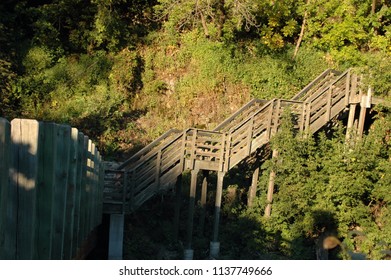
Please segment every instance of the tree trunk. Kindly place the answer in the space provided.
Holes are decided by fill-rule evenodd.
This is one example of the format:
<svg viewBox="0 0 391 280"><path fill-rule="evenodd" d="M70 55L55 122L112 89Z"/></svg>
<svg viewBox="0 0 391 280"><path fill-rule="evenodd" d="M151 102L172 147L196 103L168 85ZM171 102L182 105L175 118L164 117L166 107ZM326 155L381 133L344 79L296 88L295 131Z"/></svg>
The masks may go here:
<svg viewBox="0 0 391 280"><path fill-rule="evenodd" d="M300 46L303 39L305 29L307 18L307 11L305 11L301 28L300 34L297 42L296 45L292 59L294 60L297 55Z"/></svg>
<svg viewBox="0 0 391 280"><path fill-rule="evenodd" d="M300 47L302 41L304 36L305 29L307 22L308 12L306 7L303 17L303 21L301 26L301 30L299 36L298 41L297 41L293 56L292 55L292 59L293 61L296 57ZM310 2L310 0L307 0L306 2L306 6L308 6Z"/></svg>

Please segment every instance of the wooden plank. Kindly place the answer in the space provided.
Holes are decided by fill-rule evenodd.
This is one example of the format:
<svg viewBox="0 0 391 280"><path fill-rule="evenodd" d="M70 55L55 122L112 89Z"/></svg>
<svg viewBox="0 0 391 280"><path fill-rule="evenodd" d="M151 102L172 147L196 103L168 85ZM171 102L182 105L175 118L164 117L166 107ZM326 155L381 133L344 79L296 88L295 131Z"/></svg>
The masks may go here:
<svg viewBox="0 0 391 280"><path fill-rule="evenodd" d="M78 248L81 248L82 240L80 236L80 230L82 218L81 217L82 213L81 212L81 206L82 192L83 172L85 165L83 161L84 155L84 134L78 131L77 138L77 148L76 175L75 198L74 218L74 222L73 231L74 241L72 245L72 256L76 256Z"/></svg>
<svg viewBox="0 0 391 280"><path fill-rule="evenodd" d="M17 201L17 235L16 259L34 259L35 241L36 211L36 202L38 167L39 160L38 156L40 123L34 120L14 119L11 123L11 138L16 152L14 165L12 167L15 171L13 179L16 183Z"/></svg>
<svg viewBox="0 0 391 280"><path fill-rule="evenodd" d="M82 181L81 186L80 217L80 227L79 232L80 244L82 244L84 240L87 236L87 227L86 223L87 217L86 218L87 193L88 184L87 180L88 178L87 175L87 165L88 149L89 137L84 135L83 143L82 162L82 170L81 179Z"/></svg>
<svg viewBox="0 0 391 280"><path fill-rule="evenodd" d="M70 137L69 158L69 164L67 185L66 206L65 218L66 224L64 236L64 244L63 259L71 259L73 255L73 250L75 240L74 235L74 222L76 201L77 183L78 152L78 136L79 132L76 128L72 128Z"/></svg>
<svg viewBox="0 0 391 280"><path fill-rule="evenodd" d="M223 181L225 174L224 172L218 172L217 177L216 195L215 202L214 220L213 227L212 241L217 243L218 239L218 235L219 229L218 231L219 226L221 207L222 195L223 185Z"/></svg>
<svg viewBox="0 0 391 280"><path fill-rule="evenodd" d="M54 232L52 240L52 259L58 260L63 259L65 227L67 193L68 185L68 179L69 157L70 147L71 127L64 125L56 125L56 140L57 144L55 153L57 157L55 169L55 177L54 200L53 214ZM65 244L66 247L68 244Z"/></svg>
<svg viewBox="0 0 391 280"><path fill-rule="evenodd" d="M40 222L37 224L36 235L37 233L35 259L48 260L52 258L52 243L54 230L53 221L54 189L56 184L55 177L55 169L57 157L56 150L57 145L56 138L56 124L52 123L42 123L43 138L42 147L40 150L40 164L42 167L39 172L37 195L37 220Z"/></svg>
<svg viewBox="0 0 391 280"><path fill-rule="evenodd" d="M14 138L18 138L21 136L16 134L20 132L20 120L14 120L14 121L11 127L11 153L9 175L8 203L7 207L6 220L7 231L5 233L5 249L4 247L5 255L5 259L16 259L17 257L16 253L17 243L17 220L18 210L17 206L18 196L18 180L17 182L18 174L18 152L19 146L14 142Z"/></svg>
<svg viewBox="0 0 391 280"><path fill-rule="evenodd" d="M188 218L187 223L187 230L185 246L186 249L191 249L192 245L193 227L193 222L195 205L197 181L197 176L199 171L198 169L194 169L192 170L191 171L191 181L190 185L189 202Z"/></svg>
<svg viewBox="0 0 391 280"><path fill-rule="evenodd" d="M8 227L7 216L7 210L9 203L8 195L9 193L9 170L11 162L11 125L6 119L0 118L0 259L9 259L10 257L7 253L7 248L10 244L6 244L6 240L5 238Z"/></svg>
<svg viewBox="0 0 391 280"><path fill-rule="evenodd" d="M325 119L325 123L326 123L330 120L331 110L332 102L332 98L333 86L330 86L329 90L327 92L327 98L326 96L327 100L326 107Z"/></svg>
<svg viewBox="0 0 391 280"><path fill-rule="evenodd" d="M94 145L91 139L88 142L87 163L87 181L86 208L86 229L85 238L87 238L89 234L92 229L91 224L91 214L93 199L92 191L93 189L93 157Z"/></svg>

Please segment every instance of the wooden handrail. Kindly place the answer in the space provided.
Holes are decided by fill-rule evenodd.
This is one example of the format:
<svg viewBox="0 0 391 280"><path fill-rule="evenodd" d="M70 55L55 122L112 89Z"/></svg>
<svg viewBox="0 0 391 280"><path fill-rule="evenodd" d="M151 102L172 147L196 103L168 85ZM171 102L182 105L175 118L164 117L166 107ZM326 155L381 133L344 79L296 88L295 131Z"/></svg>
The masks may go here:
<svg viewBox="0 0 391 280"><path fill-rule="evenodd" d="M292 100L299 100L312 88L319 82L330 74L336 75L340 75L340 72L331 69L327 69L311 82L292 98ZM304 101L303 99L302 101Z"/></svg>
<svg viewBox="0 0 391 280"><path fill-rule="evenodd" d="M117 167L118 170L125 168L128 165L138 160L143 156L145 156L145 153L150 151L163 141L165 140L173 134L178 133L182 132L181 131L177 129L171 129L152 142L139 151L130 158Z"/></svg>

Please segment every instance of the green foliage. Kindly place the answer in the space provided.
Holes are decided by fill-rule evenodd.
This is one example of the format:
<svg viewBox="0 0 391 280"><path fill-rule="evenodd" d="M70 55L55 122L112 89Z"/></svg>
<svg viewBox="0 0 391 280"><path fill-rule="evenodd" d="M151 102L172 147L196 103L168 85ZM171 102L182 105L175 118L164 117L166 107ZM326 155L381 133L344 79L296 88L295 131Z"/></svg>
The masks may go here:
<svg viewBox="0 0 391 280"><path fill-rule="evenodd" d="M389 233L385 233L390 226L388 218L390 197L388 193L390 166L390 152L389 129L391 122L390 116L381 116L374 124L369 134L353 145L345 144L345 137L342 130L335 131L332 140L321 134L316 142L313 137L302 138L294 135L292 128L286 118L281 130L273 141L273 147L279 151L279 159L266 165L269 169L273 166L277 173L275 184L275 189L272 218L262 222L263 227L270 225L281 231L282 236L291 242L291 249L284 253L294 258L299 252L313 258L312 252L315 240L322 234L332 234L340 238L345 239L344 243L353 255L349 254L339 256L344 258L357 257L353 254L360 253L371 259L380 259L387 257L385 253L391 246ZM297 249L292 245L296 240L301 240L308 245L301 244ZM261 193L265 193L265 185L263 181ZM260 205L262 210L265 205L261 201Z"/></svg>

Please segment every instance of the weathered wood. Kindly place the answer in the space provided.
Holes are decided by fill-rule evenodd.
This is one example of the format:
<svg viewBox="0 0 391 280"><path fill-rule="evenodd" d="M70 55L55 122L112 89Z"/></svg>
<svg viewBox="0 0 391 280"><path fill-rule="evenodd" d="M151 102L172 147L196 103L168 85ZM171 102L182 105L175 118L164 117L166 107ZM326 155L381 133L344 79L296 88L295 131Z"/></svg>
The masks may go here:
<svg viewBox="0 0 391 280"><path fill-rule="evenodd" d="M364 106L363 102L361 102L360 109L360 113L358 123L358 128L357 135L358 137L362 137L364 129L365 121L367 110L368 109ZM363 96L363 99L367 98L365 97L367 96Z"/></svg>
<svg viewBox="0 0 391 280"><path fill-rule="evenodd" d="M202 175L203 173L203 178L201 190L201 197L200 201L201 211L199 225L199 230L202 235L204 231L205 218L206 214L207 191L208 187L208 182L209 172L205 170L203 170Z"/></svg>
<svg viewBox="0 0 391 280"><path fill-rule="evenodd" d="M216 191L215 206L214 219L213 230L212 241L217 243L218 239L218 235L219 229L218 231L219 226L221 207L222 195L223 185L223 181L225 174L225 172L218 172L217 175L217 182Z"/></svg>
<svg viewBox="0 0 391 280"><path fill-rule="evenodd" d="M328 89L327 94L326 101L327 99L326 107L325 120L326 124L330 119L331 113L332 100L333 86L330 86L329 91Z"/></svg>
<svg viewBox="0 0 391 280"><path fill-rule="evenodd" d="M55 260L63 259L65 227L66 209L68 182L69 155L70 147L70 139L71 129L69 126L61 125L56 125L56 140L57 144L55 153L57 158L56 162L55 171L54 203L53 212L54 233L52 239L52 259L57 259Z"/></svg>
<svg viewBox="0 0 391 280"><path fill-rule="evenodd" d="M9 177L8 175L11 162L11 155L10 151L11 143L11 128L10 123L6 119L0 118L0 259L10 259L10 256L8 254L10 249L9 246L13 244L6 244L6 233L9 226L7 219L7 209L10 203L9 196L8 197L10 187L9 182Z"/></svg>
<svg viewBox="0 0 391 280"><path fill-rule="evenodd" d="M83 162L84 154L84 134L78 131L77 140L77 160L76 165L77 163L76 178L75 198L74 217L74 225L73 227L74 231L73 236L74 234L74 241L72 245L72 256L75 256L77 252L77 249L81 247L82 242L81 233L81 209L82 205L81 203L82 195L82 191L83 185L82 187L83 178L84 160Z"/></svg>
<svg viewBox="0 0 391 280"><path fill-rule="evenodd" d="M69 159L68 178L67 187L66 206L66 210L65 217L66 225L64 235L64 242L63 259L72 259L72 254L74 239L74 228L73 230L74 223L74 219L76 199L77 169L78 153L78 131L76 128L72 128L70 138Z"/></svg>
<svg viewBox="0 0 391 280"><path fill-rule="evenodd" d="M191 249L192 245L193 226L194 214L195 203L196 195L197 175L198 175L199 169L194 169L192 170L191 171L191 181L190 185L189 204L188 216L187 227L187 233L185 247L187 249Z"/></svg>
<svg viewBox="0 0 391 280"><path fill-rule="evenodd" d="M124 214L113 214L111 216L110 214L109 244L108 260L121 260L123 257L123 246L124 224Z"/></svg>
<svg viewBox="0 0 391 280"><path fill-rule="evenodd" d="M11 123L11 138L14 148L14 160L12 169L16 170L10 180L14 181L13 188L16 188L16 194L17 212L16 216L17 226L16 243L17 241L16 254L17 259L34 259L35 242L36 210L36 205L37 181L39 161L38 154L40 123L34 120L14 119Z"/></svg>
<svg viewBox="0 0 391 280"><path fill-rule="evenodd" d="M57 148L56 133L56 124L52 123L44 123L42 126L42 131L44 136L42 140L42 148L39 154L42 168L40 169L38 178L37 201L37 219L39 222L36 231L37 236L36 243L35 259L39 259L48 260L52 258L52 243L54 231L53 219L54 195L54 190L56 182L55 179L55 168L57 161L56 146Z"/></svg>

